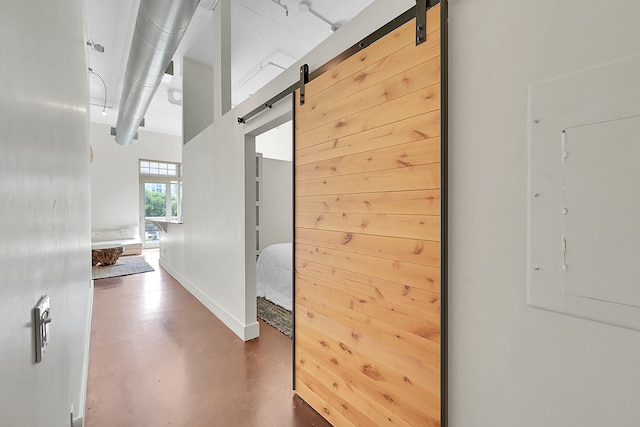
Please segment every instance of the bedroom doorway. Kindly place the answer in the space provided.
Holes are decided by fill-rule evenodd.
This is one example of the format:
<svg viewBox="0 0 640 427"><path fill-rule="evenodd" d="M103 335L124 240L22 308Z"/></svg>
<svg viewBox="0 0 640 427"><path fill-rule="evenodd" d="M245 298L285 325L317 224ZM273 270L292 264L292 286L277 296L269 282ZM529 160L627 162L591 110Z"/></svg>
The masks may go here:
<svg viewBox="0 0 640 427"><path fill-rule="evenodd" d="M293 257L292 253L293 213L292 151L293 149L292 122L290 120L255 136L256 182L256 278L257 316L287 336L292 337L293 283Z"/></svg>

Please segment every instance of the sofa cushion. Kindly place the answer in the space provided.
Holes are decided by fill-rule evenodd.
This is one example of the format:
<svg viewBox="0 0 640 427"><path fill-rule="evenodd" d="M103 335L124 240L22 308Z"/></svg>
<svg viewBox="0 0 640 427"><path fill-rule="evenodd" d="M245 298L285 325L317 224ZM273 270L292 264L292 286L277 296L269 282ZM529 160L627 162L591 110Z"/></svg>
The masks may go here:
<svg viewBox="0 0 640 427"><path fill-rule="evenodd" d="M92 242L105 241L117 240L126 239L135 239L141 241L138 227L131 227L127 228L112 230L98 230L92 231Z"/></svg>
<svg viewBox="0 0 640 427"><path fill-rule="evenodd" d="M92 231L92 248L98 247L110 244L121 244L125 247L123 255L138 255L142 253L142 241L139 235L138 227L132 227L114 230L100 230Z"/></svg>

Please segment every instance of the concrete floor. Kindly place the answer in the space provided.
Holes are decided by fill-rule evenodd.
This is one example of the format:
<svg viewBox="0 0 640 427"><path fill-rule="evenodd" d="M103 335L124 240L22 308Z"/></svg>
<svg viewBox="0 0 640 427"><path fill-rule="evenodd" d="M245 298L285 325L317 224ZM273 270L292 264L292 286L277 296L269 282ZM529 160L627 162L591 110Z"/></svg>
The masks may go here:
<svg viewBox="0 0 640 427"><path fill-rule="evenodd" d="M145 257L156 271L123 277L96 280L95 287L86 415L86 427L177 426L241 426L245 427L330 426L327 422L292 392L292 341L265 323L260 324L260 338L244 343L167 273L158 267L158 250L145 251Z"/></svg>

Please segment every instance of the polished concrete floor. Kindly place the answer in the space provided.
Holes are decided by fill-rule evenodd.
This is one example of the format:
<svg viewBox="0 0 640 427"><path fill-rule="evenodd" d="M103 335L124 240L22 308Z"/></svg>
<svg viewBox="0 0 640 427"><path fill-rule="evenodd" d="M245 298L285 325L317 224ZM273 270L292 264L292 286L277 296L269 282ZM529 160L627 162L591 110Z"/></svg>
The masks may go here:
<svg viewBox="0 0 640 427"><path fill-rule="evenodd" d="M261 338L244 343L167 273L158 267L158 250L145 251L146 260L155 268L154 272L97 280L95 286L85 426L89 427L222 426L264 427L311 426L329 426L327 422L292 392L292 341L265 323L260 324Z"/></svg>

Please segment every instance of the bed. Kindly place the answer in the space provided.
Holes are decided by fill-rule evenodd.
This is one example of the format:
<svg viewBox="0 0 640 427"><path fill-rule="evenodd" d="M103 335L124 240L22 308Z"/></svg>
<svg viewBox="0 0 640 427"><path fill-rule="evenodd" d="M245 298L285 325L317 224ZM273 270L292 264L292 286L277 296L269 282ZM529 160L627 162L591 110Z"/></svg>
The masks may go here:
<svg viewBox="0 0 640 427"><path fill-rule="evenodd" d="M256 289L258 297L262 297L290 311L292 310L292 290L293 276L292 265L293 261L292 250L292 243L283 243L269 246L261 251L257 261L256 272Z"/></svg>

